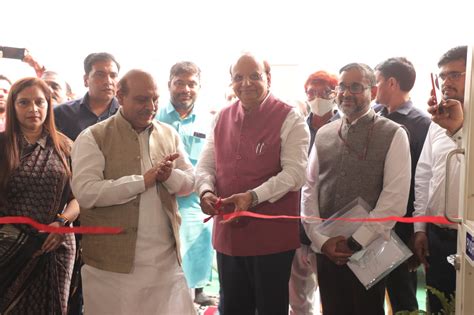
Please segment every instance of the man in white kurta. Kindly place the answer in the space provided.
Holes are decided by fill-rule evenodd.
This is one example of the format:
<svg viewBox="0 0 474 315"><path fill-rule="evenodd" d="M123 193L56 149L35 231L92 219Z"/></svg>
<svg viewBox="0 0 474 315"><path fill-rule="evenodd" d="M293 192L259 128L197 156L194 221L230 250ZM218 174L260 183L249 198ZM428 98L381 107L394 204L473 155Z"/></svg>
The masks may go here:
<svg viewBox="0 0 474 315"><path fill-rule="evenodd" d="M118 178L114 180L104 179L107 160L96 140L94 130L86 129L77 139L73 148L73 190L79 201L82 209L94 209L100 214L101 208L125 204L133 200L139 200L135 248L131 270L127 273L109 271L88 264L86 259L82 272L85 310L86 314L196 314L178 257L176 241L170 216L164 208L159 190L165 188L171 196L188 194L192 191L194 183L193 169L180 144L175 155L168 155L160 162L154 160L155 148L162 149L162 145L154 142L153 131L164 127L153 121L157 108L158 93L155 82L149 74L141 71L131 70L119 83L118 99L122 107L115 118L118 123L108 125L130 128L129 132L134 132L139 144L141 173ZM115 130L108 128L106 140L114 135ZM117 154L117 159L123 158Z"/></svg>

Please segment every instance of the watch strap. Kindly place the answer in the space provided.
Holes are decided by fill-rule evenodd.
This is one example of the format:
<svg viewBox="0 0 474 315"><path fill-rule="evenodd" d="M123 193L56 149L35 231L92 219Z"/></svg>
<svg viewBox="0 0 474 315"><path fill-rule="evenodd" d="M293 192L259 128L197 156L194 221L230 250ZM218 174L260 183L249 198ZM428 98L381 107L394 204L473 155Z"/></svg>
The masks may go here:
<svg viewBox="0 0 474 315"><path fill-rule="evenodd" d="M355 252L359 251L363 249L362 245L359 243L358 243L352 236L347 239L347 246L354 252Z"/></svg>
<svg viewBox="0 0 474 315"><path fill-rule="evenodd" d="M250 208L252 208L258 205L259 203L258 196L255 191L251 190L248 190L248 191L251 195L252 196L252 200L250 206Z"/></svg>

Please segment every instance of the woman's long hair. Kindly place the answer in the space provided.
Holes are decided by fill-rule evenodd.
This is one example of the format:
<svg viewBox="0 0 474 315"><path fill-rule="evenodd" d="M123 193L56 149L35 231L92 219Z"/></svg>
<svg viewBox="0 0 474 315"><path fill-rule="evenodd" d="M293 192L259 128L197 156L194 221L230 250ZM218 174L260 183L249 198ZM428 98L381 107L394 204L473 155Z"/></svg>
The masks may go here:
<svg viewBox="0 0 474 315"><path fill-rule="evenodd" d="M44 94L48 104L48 108L46 118L43 124L43 128L48 131L54 147L54 149L61 159L67 173L70 175L70 169L67 160L70 153L69 139L65 136L57 131L54 120L53 105L51 104L52 94L48 85L42 80L38 78L31 77L21 79L14 83L11 88L7 99L6 108L6 118L5 131L0 136L0 148L2 148L0 154L0 201L4 195L4 191L10 175L20 164L20 151L18 138L22 136L20 124L17 118L15 107L15 103L19 93L26 88L34 86L39 87Z"/></svg>

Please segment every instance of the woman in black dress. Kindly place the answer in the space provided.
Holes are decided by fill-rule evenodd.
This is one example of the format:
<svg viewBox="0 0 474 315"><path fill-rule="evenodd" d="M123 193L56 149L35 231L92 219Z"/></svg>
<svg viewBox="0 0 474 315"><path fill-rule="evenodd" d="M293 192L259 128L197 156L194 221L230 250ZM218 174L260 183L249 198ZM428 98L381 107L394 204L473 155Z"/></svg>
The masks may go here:
<svg viewBox="0 0 474 315"><path fill-rule="evenodd" d="M72 195L69 187L70 173L69 156L71 141L56 130L51 102L51 92L46 83L37 78L25 78L16 82L11 88L7 102L6 121L5 131L0 136L0 216L24 216L29 217L41 223L56 227L67 225L78 217L79 205ZM4 286L4 290L0 296L0 314L66 314L67 304L75 251L75 243L73 234L45 234L25 225L15 225L15 227L25 233L29 238L41 240L31 257L20 262L14 260L8 262L15 272L12 280ZM0 276L7 277L1 273L11 269L7 267L0 270Z"/></svg>

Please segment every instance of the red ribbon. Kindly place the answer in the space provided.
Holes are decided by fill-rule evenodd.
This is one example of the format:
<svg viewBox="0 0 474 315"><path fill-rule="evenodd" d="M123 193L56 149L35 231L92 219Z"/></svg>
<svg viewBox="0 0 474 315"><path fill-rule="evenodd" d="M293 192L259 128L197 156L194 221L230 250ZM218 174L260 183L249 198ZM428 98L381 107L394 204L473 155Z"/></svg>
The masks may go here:
<svg viewBox="0 0 474 315"><path fill-rule="evenodd" d="M117 234L121 233L124 229L117 227L108 227L96 226L92 227L88 226L74 227L53 227L48 225L42 224L28 217L18 216L7 216L5 217L0 217L0 224L27 224L35 228L41 232L63 234L71 233L80 234Z"/></svg>
<svg viewBox="0 0 474 315"><path fill-rule="evenodd" d="M452 222L448 221L445 217L441 216L428 216L406 217L391 216L385 217L377 217L355 218L323 218L311 216L300 216L278 215L268 215L246 211L236 211L231 213L221 214L216 214L222 217L224 221L229 221L241 217L249 217L261 219L305 219L323 221L329 220L334 221L361 222L380 222L395 221L405 223L409 223L422 222L427 223L448 224L452 224ZM213 217L212 215L205 219L205 223L206 222Z"/></svg>

